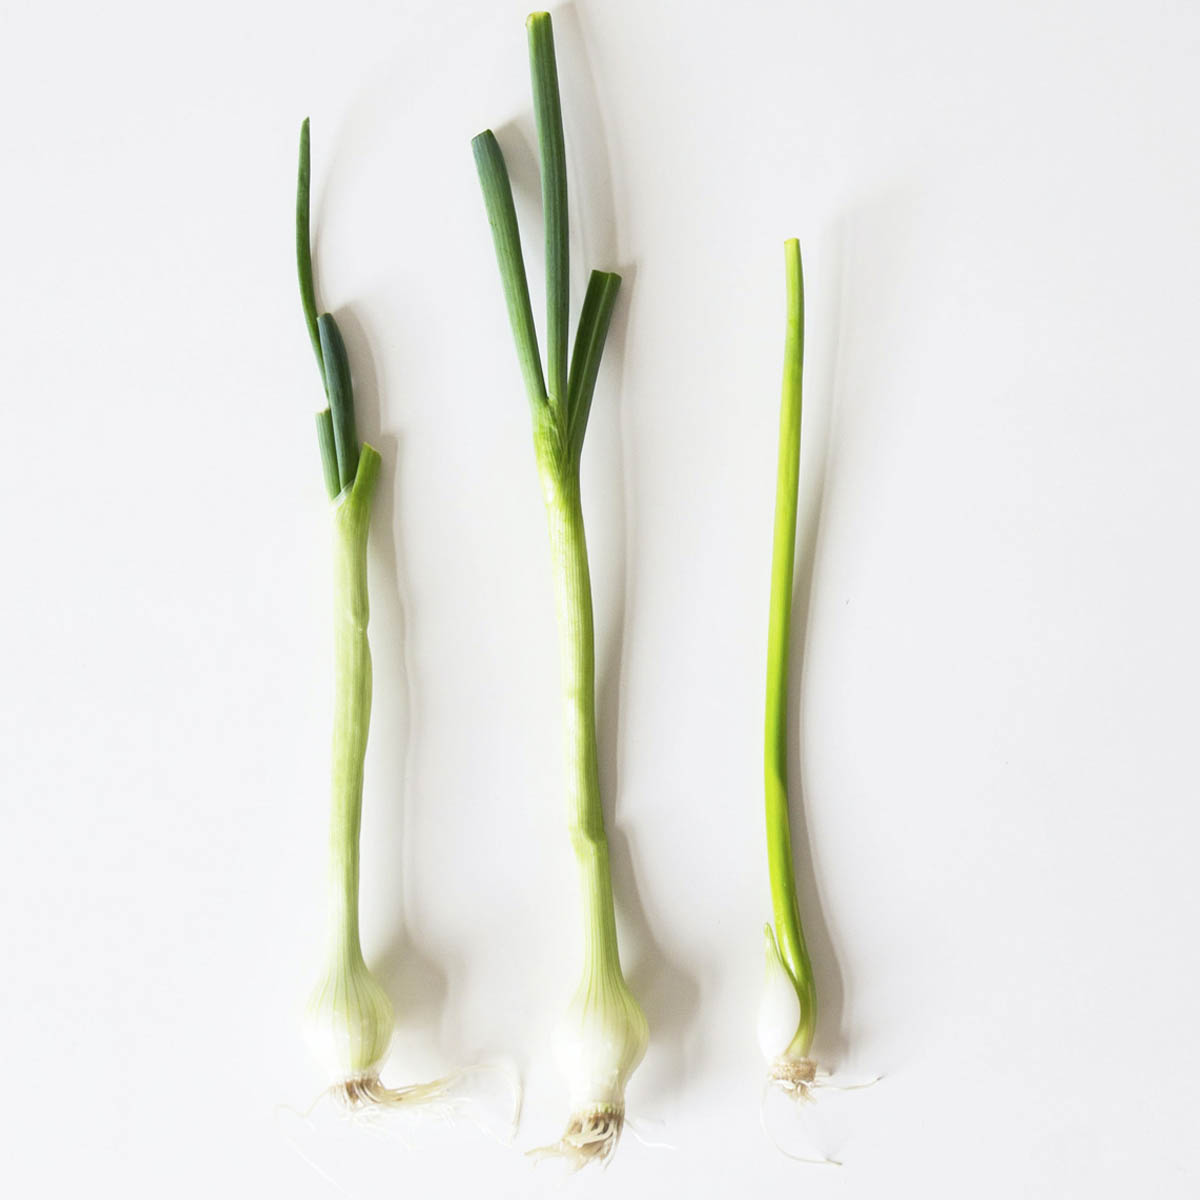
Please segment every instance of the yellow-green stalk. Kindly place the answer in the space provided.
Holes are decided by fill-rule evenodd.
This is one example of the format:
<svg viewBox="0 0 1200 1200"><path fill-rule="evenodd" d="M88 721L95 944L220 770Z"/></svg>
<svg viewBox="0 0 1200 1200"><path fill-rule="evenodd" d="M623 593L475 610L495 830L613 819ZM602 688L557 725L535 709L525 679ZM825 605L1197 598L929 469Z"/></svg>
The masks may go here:
<svg viewBox="0 0 1200 1200"><path fill-rule="evenodd" d="M772 1081L806 1098L818 1072L810 1056L817 1013L815 984L798 908L793 864L787 779L788 737L788 668L798 495L798 474L801 431L804 306L802 263L798 240L785 242L787 317L779 438L768 644L765 728L765 802L768 860L774 924L764 927L766 968L759 1018L758 1036Z"/></svg>
<svg viewBox="0 0 1200 1200"><path fill-rule="evenodd" d="M510 183L503 155L491 130L477 135L472 144L496 249L510 321L531 409L535 454L549 525L562 666L569 829L580 875L584 928L583 977L554 1041L568 1085L571 1114L564 1136L544 1152L564 1155L576 1166L608 1159L615 1150L624 1121L626 1083L645 1053L648 1037L646 1019L626 983L619 960L608 847L600 795L596 747L594 642L592 597L580 493L580 457L598 369L620 281L615 273L591 272L568 369L569 258L565 153L552 27L548 13L534 13L527 24L539 147L546 240L547 300L547 367L543 374Z"/></svg>

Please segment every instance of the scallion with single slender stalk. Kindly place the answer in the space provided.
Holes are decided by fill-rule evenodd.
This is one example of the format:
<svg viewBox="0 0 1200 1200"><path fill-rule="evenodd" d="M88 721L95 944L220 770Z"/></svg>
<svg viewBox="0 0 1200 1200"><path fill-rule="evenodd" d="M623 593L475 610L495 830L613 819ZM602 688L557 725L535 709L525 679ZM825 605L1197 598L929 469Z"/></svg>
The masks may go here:
<svg viewBox="0 0 1200 1200"><path fill-rule="evenodd" d="M649 1037L645 1017L626 983L619 960L608 847L599 788L595 715L595 677L592 597L580 492L580 457L600 361L620 283L617 274L593 270L587 287L568 367L569 259L566 162L553 33L549 13L534 13L527 26L540 161L547 271L546 369L543 373L510 182L503 154L491 130L477 135L472 144L499 265L508 312L531 411L535 454L549 524L561 657L570 833L580 875L584 923L583 976L555 1040L560 1065L568 1081L571 1115L563 1138L543 1152L566 1156L576 1168L592 1161L606 1161L615 1150L624 1121L626 1083L645 1053Z"/></svg>
<svg viewBox="0 0 1200 1200"><path fill-rule="evenodd" d="M802 265L798 240L786 241L787 318L779 437L768 643L765 731L765 799L768 860L774 923L765 925L766 977L759 1017L759 1040L772 1079L804 1096L815 1079L816 1066L809 1057L816 1021L816 990L796 896L787 780L789 647L798 498L798 475L801 427L804 312Z"/></svg>
<svg viewBox="0 0 1200 1200"><path fill-rule="evenodd" d="M799 911L794 873L788 790L788 731L789 656L798 499L804 340L804 292L800 243L794 238L785 243L787 314L779 436L769 619L765 721L765 807L769 874L774 923L764 925L766 970L758 1020L759 1044L767 1063L769 1083L800 1101L811 1100L817 1087L829 1087L828 1073L811 1058L817 1015L816 985ZM829 1159L803 1159L810 1162L838 1165Z"/></svg>
<svg viewBox="0 0 1200 1200"><path fill-rule="evenodd" d="M372 665L368 637L367 539L372 500L380 468L380 454L356 437L351 374L345 345L332 314L317 315L309 225L310 152L308 119L301 129L296 215L296 244L300 290L305 319L328 402L316 418L318 445L333 518L335 687L330 844L330 933L328 966L311 999L308 1014L309 1043L328 1073L331 1094L351 1108L446 1102L450 1086L459 1080L461 1073L434 1082L397 1089L384 1086L378 1076L393 1037L393 1006L385 991L366 964L359 937L359 850L364 768L372 699Z"/></svg>

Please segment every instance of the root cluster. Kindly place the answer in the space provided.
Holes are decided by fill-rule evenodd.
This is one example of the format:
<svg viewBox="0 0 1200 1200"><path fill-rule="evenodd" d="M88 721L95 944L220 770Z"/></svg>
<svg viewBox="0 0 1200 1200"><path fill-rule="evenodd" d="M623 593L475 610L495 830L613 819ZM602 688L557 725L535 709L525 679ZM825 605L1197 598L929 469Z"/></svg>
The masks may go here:
<svg viewBox="0 0 1200 1200"><path fill-rule="evenodd" d="M572 1170L577 1171L592 1162L607 1163L616 1150L624 1122L624 1110L609 1106L602 1106L573 1115L563 1136L556 1144L530 1151L530 1156L535 1158L560 1157L567 1160Z"/></svg>

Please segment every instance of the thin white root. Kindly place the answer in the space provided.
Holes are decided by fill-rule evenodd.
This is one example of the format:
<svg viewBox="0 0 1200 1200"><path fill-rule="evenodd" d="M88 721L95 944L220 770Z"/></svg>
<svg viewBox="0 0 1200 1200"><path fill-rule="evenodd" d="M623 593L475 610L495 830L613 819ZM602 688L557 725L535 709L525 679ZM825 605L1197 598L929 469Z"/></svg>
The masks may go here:
<svg viewBox="0 0 1200 1200"><path fill-rule="evenodd" d="M679 1146L668 1142L648 1139L639 1129L637 1121L627 1114L624 1121L625 1128L641 1146L651 1149L663 1149L677 1152ZM653 1124L661 1124L658 1120ZM645 1117L640 1119L644 1121Z"/></svg>
<svg viewBox="0 0 1200 1200"><path fill-rule="evenodd" d="M515 1065L509 1062L486 1065L475 1069L496 1071L507 1079L512 1093L512 1108L508 1123L508 1133L505 1139L495 1139L510 1144L515 1140L521 1117L523 1105L523 1087L520 1075Z"/></svg>
<svg viewBox="0 0 1200 1200"><path fill-rule="evenodd" d="M809 1059L791 1059L781 1057L772 1064L768 1073L768 1086L774 1086L799 1102L813 1102L816 1098L815 1093L819 1090L841 1091L860 1090L873 1086L884 1078L882 1074L868 1081L850 1084L838 1084L831 1082L833 1077L828 1070L818 1067L814 1061Z"/></svg>
<svg viewBox="0 0 1200 1200"><path fill-rule="evenodd" d="M546 1158L564 1158L574 1173L594 1161L606 1165L616 1150L624 1122L624 1110L611 1106L600 1106L573 1115L563 1136L557 1143L526 1152L536 1162Z"/></svg>
<svg viewBox="0 0 1200 1200"><path fill-rule="evenodd" d="M327 1093L348 1111L359 1111L372 1107L394 1108L402 1106L408 1107L434 1103L454 1103L449 1094L451 1088L461 1076L462 1072L455 1072L439 1080L398 1089L385 1087L377 1075L363 1076L343 1081L330 1087Z"/></svg>
<svg viewBox="0 0 1200 1200"><path fill-rule="evenodd" d="M303 1111L288 1104L280 1103L275 1106L276 1121L281 1113L288 1113L311 1127L311 1118L319 1103L324 1097L325 1093L319 1093Z"/></svg>
<svg viewBox="0 0 1200 1200"><path fill-rule="evenodd" d="M280 1133L287 1144L303 1163L311 1169L341 1196L351 1195L311 1157L305 1151L297 1139L280 1126ZM298 1120L310 1135L313 1129L312 1113L322 1098L320 1094L305 1111L300 1111L289 1105L280 1104L275 1107L275 1118L278 1125L280 1113L289 1113Z"/></svg>
<svg viewBox="0 0 1200 1200"><path fill-rule="evenodd" d="M512 1097L511 1114L508 1119L507 1141L511 1142L515 1136L524 1094L515 1068L507 1064L488 1064L457 1069L446 1076L430 1082L393 1089L384 1085L377 1075L365 1075L333 1085L325 1092L347 1115L369 1119L384 1112L420 1108L434 1109L434 1117L448 1120L467 1115L486 1132L495 1137L487 1123L471 1115L468 1110L474 1098L472 1094L461 1089L462 1083L481 1072L497 1072L507 1081Z"/></svg>
<svg viewBox="0 0 1200 1200"><path fill-rule="evenodd" d="M882 1080L883 1074L864 1082L848 1084L831 1083L832 1077L828 1070L819 1067L811 1059L792 1059L781 1057L772 1064L763 1088L760 1104L760 1124L769 1139L782 1154L797 1161L819 1165L843 1165L836 1160L825 1158L808 1158L797 1155L784 1148L768 1127L765 1117L765 1108L769 1090L778 1090L800 1105L816 1101L818 1091L851 1091L870 1087Z"/></svg>
<svg viewBox="0 0 1200 1200"><path fill-rule="evenodd" d="M840 1091L845 1091L860 1090L872 1087L883 1079L885 1075L881 1074L873 1078L863 1082L852 1084L845 1084L821 1083L817 1085L825 1090Z"/></svg>
<svg viewBox="0 0 1200 1200"><path fill-rule="evenodd" d="M775 1080L768 1078L764 1083L760 1099L759 1116L761 1126L765 1135L778 1151L786 1157L795 1161L811 1165L825 1165L839 1167L843 1165L840 1161L826 1157L820 1158L812 1158L799 1155L785 1148L770 1129L766 1121L765 1109L769 1090ZM806 1094L802 1099L807 1100L811 1098Z"/></svg>

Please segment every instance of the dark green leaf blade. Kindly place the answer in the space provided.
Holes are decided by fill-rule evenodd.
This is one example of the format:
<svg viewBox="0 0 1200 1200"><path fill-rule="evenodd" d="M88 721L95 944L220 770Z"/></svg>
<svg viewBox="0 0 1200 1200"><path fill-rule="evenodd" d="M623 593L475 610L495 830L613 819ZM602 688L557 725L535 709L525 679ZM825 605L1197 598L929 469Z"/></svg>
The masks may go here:
<svg viewBox="0 0 1200 1200"><path fill-rule="evenodd" d="M296 206L296 252L300 291L305 320L324 384L325 369L319 333L311 251L310 224L310 138L309 119L305 118L301 126Z"/></svg>
<svg viewBox="0 0 1200 1200"><path fill-rule="evenodd" d="M563 125L552 23L549 12L532 13L526 20L540 162L545 238L547 286L547 378L550 402L557 408L563 408L567 390L567 355L569 312L569 242L567 181Z"/></svg>
<svg viewBox="0 0 1200 1200"><path fill-rule="evenodd" d="M332 315L327 313L318 318L318 329L325 370L326 391L328 395L336 453L340 490L352 485L357 468L359 448L355 425L350 369L343 339Z"/></svg>
<svg viewBox="0 0 1200 1200"><path fill-rule="evenodd" d="M592 271L579 320L572 356L568 389L569 434L567 444L572 454L578 455L582 447L597 377L611 319L622 277L612 272Z"/></svg>
<svg viewBox="0 0 1200 1200"><path fill-rule="evenodd" d="M472 139L472 147L493 238L510 321L520 364L530 401L536 407L546 402L546 391L539 353L511 186L503 154L492 131L487 130Z"/></svg>

